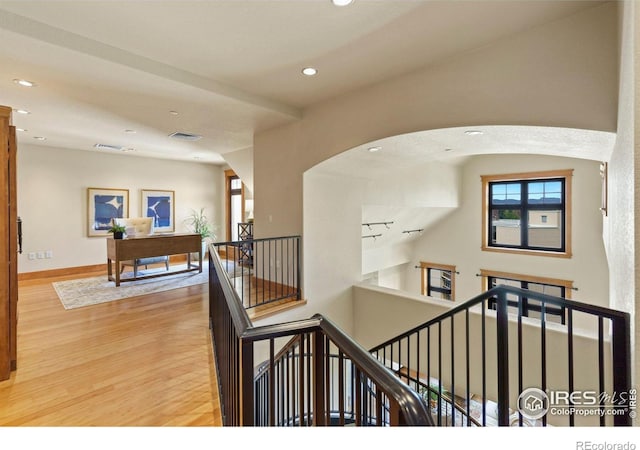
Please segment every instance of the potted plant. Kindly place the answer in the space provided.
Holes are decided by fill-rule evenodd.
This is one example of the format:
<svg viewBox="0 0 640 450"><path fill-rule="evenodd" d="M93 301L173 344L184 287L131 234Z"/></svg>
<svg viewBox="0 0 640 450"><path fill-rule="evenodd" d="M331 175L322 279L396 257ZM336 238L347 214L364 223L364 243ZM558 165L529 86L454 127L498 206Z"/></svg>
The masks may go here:
<svg viewBox="0 0 640 450"><path fill-rule="evenodd" d="M111 227L108 231L109 233L113 233L114 237L114 239L122 239L125 231L126 231L126 227L122 225L120 225L113 223Z"/></svg>
<svg viewBox="0 0 640 450"><path fill-rule="evenodd" d="M186 220L187 223L194 233L200 234L202 241L202 255L205 256L208 241L215 238L213 228L204 212L204 208L202 208L198 211L192 210Z"/></svg>

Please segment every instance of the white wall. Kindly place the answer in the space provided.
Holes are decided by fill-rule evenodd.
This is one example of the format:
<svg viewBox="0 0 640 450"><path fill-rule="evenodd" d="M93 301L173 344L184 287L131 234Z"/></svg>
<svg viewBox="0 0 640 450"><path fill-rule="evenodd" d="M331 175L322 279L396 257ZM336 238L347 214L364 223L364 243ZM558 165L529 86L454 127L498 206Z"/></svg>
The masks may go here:
<svg viewBox="0 0 640 450"><path fill-rule="evenodd" d="M393 289L404 290L406 289L406 284L405 284L407 264L401 264L396 266L378 271L378 280L377 285L381 287L385 287Z"/></svg>
<svg viewBox="0 0 640 450"><path fill-rule="evenodd" d="M87 187L129 189L129 216L141 215L141 189L175 190L175 216L176 232L190 231L184 222L191 209L205 208L205 212L218 229L222 228L224 191L220 167L206 164L142 158L128 155L114 155L89 151L83 151L36 146L18 143L18 215L23 219L23 252L18 261L19 273L106 263L106 246L104 237L87 237ZM54 258L29 260L27 253L51 250Z"/></svg>
<svg viewBox="0 0 640 450"><path fill-rule="evenodd" d="M475 275L482 269L571 280L579 290L571 292L571 298L602 306L608 306L608 269L602 239L602 217L599 209L601 186L599 163L594 161L536 155L484 155L469 158L462 167L434 163L402 172L397 170L385 179L371 180L324 173L321 165L304 174L304 223L303 242L304 296L308 303L307 308L296 311L296 318L307 317L316 312L327 314L348 332L358 319L347 305L351 295L350 286L377 271L378 285L420 294L420 271L414 267L421 261L455 265L460 273L456 277L456 300L463 302L481 293L481 279ZM572 188L572 259L486 252L481 251L482 189L480 175L573 169ZM403 207L415 216L434 210L438 220L426 224L424 233L408 242L395 240L394 235L401 236L402 224L394 220L402 216ZM372 231L362 226L361 210L368 211L370 221L393 220L390 229L379 225ZM375 241L360 237L374 232L383 234ZM428 213L421 218L427 220Z"/></svg>
<svg viewBox="0 0 640 450"><path fill-rule="evenodd" d="M411 244L401 240L403 225L398 220L404 211L409 211L411 216L419 216L426 221L438 219L458 206L460 181L455 167L446 163L436 162L407 170L403 173L393 172L387 177L375 180L329 173L320 166L307 171L304 175L304 218L302 266L303 297L307 302L306 306L257 322L261 325L310 317L315 313L327 315L339 326L349 333L352 327L351 290L353 284L362 280L363 274L381 271L383 283L395 283L402 278L394 267L409 261ZM363 229L363 220L372 220L376 217L390 217L386 214L391 214L395 220L392 230L385 231L386 237L380 240L382 247L361 238L369 232ZM392 245L385 245L385 239L391 239Z"/></svg>
<svg viewBox="0 0 640 450"><path fill-rule="evenodd" d="M254 175L256 206L255 213L256 237L263 237L301 233L303 228L303 173L320 162L353 147L382 138L417 131L472 125L532 125L615 131L617 112L617 78L616 3L612 2L599 7L591 8L573 16L534 28L495 43L448 59L419 71L336 98L305 110L303 118L296 123L257 133L254 139Z"/></svg>
<svg viewBox="0 0 640 450"><path fill-rule="evenodd" d="M380 287L361 285L354 287L354 313L358 319L354 325L354 339L366 349L370 349L447 311L453 306L451 302L423 297ZM481 376L483 356L480 339L471 339L467 350L465 336L466 322L463 314L455 320L455 394L464 396L466 392L466 352L469 351L470 379L470 393L481 396L483 389ZM581 333L574 330L574 390L598 390L598 356L597 333ZM548 323L546 328L547 388L554 390L568 389L567 366L567 340L564 326ZM540 328L533 320L529 321L525 318L523 322L523 388L541 386L541 373ZM486 312L486 398L497 401L497 363L495 317L494 312ZM420 345L413 338L408 349L405 339L401 353L395 345L394 361L407 364L407 355L411 352L410 364L415 369L417 360L416 353L420 347L420 373L427 374L427 333L422 331ZM518 386L516 349L518 340L516 320L510 320L509 332L510 405L513 410L517 409ZM442 324L442 381L445 388L451 388L451 368L450 320ZM430 334L431 355L430 376L438 378L438 351L437 347L438 331L437 327ZM480 336L481 316L478 310L471 310L469 322L470 336ZM605 345L606 392L612 392L609 346ZM594 416L576 417L576 424L580 426L598 426L598 418ZM568 417L549 414L547 418L550 424L568 426ZM399 352L402 359L397 361Z"/></svg>
<svg viewBox="0 0 640 450"><path fill-rule="evenodd" d="M240 178L250 193L245 193L245 198L252 198L254 189L253 176L253 147L243 149L223 154L223 158Z"/></svg>
<svg viewBox="0 0 640 450"><path fill-rule="evenodd" d="M254 138L255 233L257 238L264 237L303 234L304 271L303 294L309 303L307 307L264 320L270 323L311 316L315 312L334 312L328 317L337 321L349 331L353 319L350 307L343 304L349 296L348 288L363 276L354 269L362 265L362 255L354 253L352 243L361 239L360 213L345 207L343 198L338 206L328 200L308 196L305 173L313 167L337 154L365 143L410 132L471 125L527 125L615 131L617 116L617 5L613 2L529 30L475 50L448 59L415 72L323 102L305 110L303 118L295 123L257 133ZM350 227L311 232L307 218L308 211L327 211L318 224L330 226L349 220ZM359 194L328 187L325 194L340 198Z"/></svg>
<svg viewBox="0 0 640 450"><path fill-rule="evenodd" d="M609 306L609 271L602 238L601 189L601 179L599 173L599 162L586 160L536 155L486 155L471 157L462 169L462 199L460 208L426 231L413 247L412 261L407 270L407 284L409 292L420 294L420 270L412 268L421 261L454 265L460 273L456 277L456 301L465 301L481 293L481 279L475 275L482 269L569 280L580 290L571 292L572 299L607 307ZM572 258L561 258L481 251L482 190L481 175L505 174L564 169L574 169L572 180Z"/></svg>
<svg viewBox="0 0 640 450"><path fill-rule="evenodd" d="M402 224L397 220L404 208L429 217L432 209L439 213L443 210L451 211L458 203L458 190L459 182L455 167L442 163L432 163L403 173L393 172L387 177L375 180L325 173L320 166L304 174L304 221L303 244L304 295L310 311L326 314L347 332L352 329L351 298L351 286L362 279L363 274L382 270L382 282L389 283L400 278L386 270L409 261L410 246L402 240ZM379 241L384 244L386 239L390 239L391 244L379 246L361 237L369 233L362 224L364 220L378 221L374 217L386 217L394 221L391 231L383 227L384 236ZM380 215L364 217L365 205L375 205L368 214L375 212ZM386 213L393 213L390 218Z"/></svg>
<svg viewBox="0 0 640 450"><path fill-rule="evenodd" d="M640 10L634 1L625 1L621 13L620 85L618 115L618 126L616 143L608 164L608 184L609 194L608 214L604 221L603 236L609 262L611 279L610 286L611 307L634 314L640 293L640 286L637 282L638 264L640 260L636 257L640 228L637 223L640 219L634 210L640 198L640 178L635 172L639 152L637 149L640 144L640 127L636 126L639 117L638 110L639 103L634 68L637 73L639 60L637 51L640 47L640 25ZM640 336L639 318L632 319L632 330L637 338L632 340L632 352L634 372L640 371L640 359L636 358L635 343ZM634 108L637 112L634 120ZM636 48L634 54L634 39Z"/></svg>

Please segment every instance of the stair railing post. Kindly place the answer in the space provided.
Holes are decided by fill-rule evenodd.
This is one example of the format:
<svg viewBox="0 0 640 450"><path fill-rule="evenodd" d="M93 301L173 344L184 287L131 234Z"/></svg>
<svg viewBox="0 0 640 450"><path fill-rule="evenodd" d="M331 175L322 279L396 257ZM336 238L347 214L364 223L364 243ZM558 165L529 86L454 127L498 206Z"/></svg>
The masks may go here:
<svg viewBox="0 0 640 450"><path fill-rule="evenodd" d="M240 384L240 417L242 422L240 426L254 426L254 369L254 356L253 341L249 341L241 339L240 352Z"/></svg>
<svg viewBox="0 0 640 450"><path fill-rule="evenodd" d="M295 237L296 247L296 272L297 300L301 300L301 263L300 256L301 252L300 243L300 237Z"/></svg>
<svg viewBox="0 0 640 450"><path fill-rule="evenodd" d="M497 372L498 394L498 426L509 426L509 364L508 357L509 353L508 342L508 324L507 297L504 291L500 290L497 295L496 304L497 315L496 319L497 335Z"/></svg>
<svg viewBox="0 0 640 450"><path fill-rule="evenodd" d="M625 415L614 415L614 426L631 426L633 423L630 413L636 404L631 404L631 368L629 363L630 359L630 316L626 314L612 320L613 329L612 334L613 380L613 389L616 395L620 395L623 402L627 409ZM627 394L624 397L620 394Z"/></svg>
<svg viewBox="0 0 640 450"><path fill-rule="evenodd" d="M324 405L325 399L325 394L324 363L325 359L324 336L321 331L315 331L313 334L313 384L314 388L313 395L313 422L314 426L326 426Z"/></svg>

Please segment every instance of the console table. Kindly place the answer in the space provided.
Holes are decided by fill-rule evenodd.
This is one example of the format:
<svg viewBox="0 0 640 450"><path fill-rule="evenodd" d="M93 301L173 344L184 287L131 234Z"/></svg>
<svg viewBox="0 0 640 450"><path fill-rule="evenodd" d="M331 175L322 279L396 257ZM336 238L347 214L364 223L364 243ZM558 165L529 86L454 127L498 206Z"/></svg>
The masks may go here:
<svg viewBox="0 0 640 450"><path fill-rule="evenodd" d="M109 281L114 281L117 287L122 282L195 271L202 272L202 240L200 234L177 234L157 235L119 239L107 237L107 268ZM176 254L187 254L187 269L178 271L170 271L139 277L120 279L121 261L143 258ZM191 252L199 254L197 265L191 265ZM115 274L112 268L112 262L115 262Z"/></svg>

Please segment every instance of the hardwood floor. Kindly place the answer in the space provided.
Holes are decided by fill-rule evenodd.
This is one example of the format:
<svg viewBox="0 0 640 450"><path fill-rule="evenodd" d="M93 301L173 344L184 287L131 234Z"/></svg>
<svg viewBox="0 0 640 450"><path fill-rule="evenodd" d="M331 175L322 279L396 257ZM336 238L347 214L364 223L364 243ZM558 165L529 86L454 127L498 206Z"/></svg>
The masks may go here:
<svg viewBox="0 0 640 450"><path fill-rule="evenodd" d="M215 367L212 361L211 342L208 325L208 289L206 284L71 310L64 310L52 286L52 281L98 275L104 272L22 281L19 286L18 321L18 368L7 381L0 382L0 426L222 426Z"/></svg>
<svg viewBox="0 0 640 450"><path fill-rule="evenodd" d="M305 299L299 300L294 297L296 291L292 288L284 288L279 286L276 288L272 288L266 283L256 282L249 276L231 278L232 287L235 289L247 310L247 314L252 321L264 318L287 310L293 308L302 306L306 304ZM276 300L271 300L285 295L292 295L292 297Z"/></svg>

